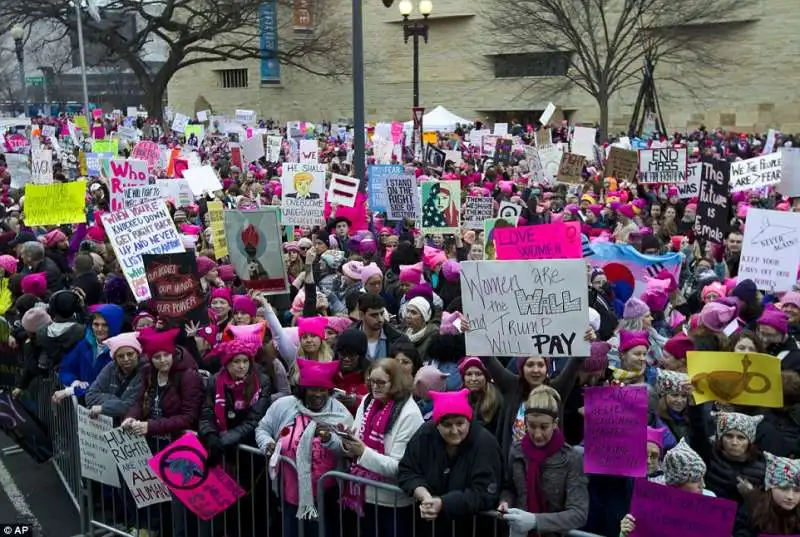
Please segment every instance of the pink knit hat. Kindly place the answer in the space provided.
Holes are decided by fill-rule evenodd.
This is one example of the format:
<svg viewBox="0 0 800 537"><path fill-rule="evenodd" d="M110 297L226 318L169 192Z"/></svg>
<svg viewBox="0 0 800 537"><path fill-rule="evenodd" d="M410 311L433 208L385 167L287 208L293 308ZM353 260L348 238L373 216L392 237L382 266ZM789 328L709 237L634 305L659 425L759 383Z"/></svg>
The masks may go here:
<svg viewBox="0 0 800 537"><path fill-rule="evenodd" d="M23 277L21 283L21 289L23 293L33 295L40 298L47 292L47 281L45 272L39 272L41 273L29 274Z"/></svg>
<svg viewBox="0 0 800 537"><path fill-rule="evenodd" d="M473 356L467 356L462 359L458 364L458 370L462 377L463 377L468 369L474 367L480 369L486 379L490 380L492 377L482 360L480 358Z"/></svg>
<svg viewBox="0 0 800 537"><path fill-rule="evenodd" d="M470 391L468 389L452 392L444 392L430 391L429 394L433 402L433 421L438 424L447 416L454 415L463 416L471 421L473 417L473 410L469 400Z"/></svg>
<svg viewBox="0 0 800 537"><path fill-rule="evenodd" d="M264 340L267 330L267 326L265 321L261 321L257 323L246 325L228 325L225 330L233 339L250 343L256 344L260 346Z"/></svg>
<svg viewBox="0 0 800 537"><path fill-rule="evenodd" d="M359 261L350 261L342 265L342 273L349 278L357 281L361 280L361 272L363 268L363 264Z"/></svg>
<svg viewBox="0 0 800 537"><path fill-rule="evenodd" d="M15 274L17 271L18 263L17 259L10 255L0 255L0 266L5 272L7 276Z"/></svg>
<svg viewBox="0 0 800 537"><path fill-rule="evenodd" d="M38 238L45 247L50 248L54 246L58 243L62 241L67 240L67 235L58 229L55 229Z"/></svg>
<svg viewBox="0 0 800 537"><path fill-rule="evenodd" d="M232 309L234 313L244 313L254 317L256 316L258 305L254 299L245 295L237 295L233 297L232 304Z"/></svg>
<svg viewBox="0 0 800 537"><path fill-rule="evenodd" d="M424 266L430 270L432 270L439 265L444 263L447 259L446 255L443 251L433 248L426 246L423 252L423 260Z"/></svg>
<svg viewBox="0 0 800 537"><path fill-rule="evenodd" d="M229 305L232 305L233 300L232 297L232 293L230 289L224 287L218 288L213 289L210 295L209 303L216 298L221 298L227 301Z"/></svg>
<svg viewBox="0 0 800 537"><path fill-rule="evenodd" d="M441 321L439 333L446 335L455 335L460 333L454 324L456 320L460 318L459 313L455 312L451 313L443 310Z"/></svg>
<svg viewBox="0 0 800 537"><path fill-rule="evenodd" d="M726 305L718 302L713 302L705 305L699 314L699 323L714 332L721 332L736 316L737 311L735 307Z"/></svg>
<svg viewBox="0 0 800 537"><path fill-rule="evenodd" d="M800 292L794 291L789 291L783 295L780 301L781 304L791 304L799 308L800 308Z"/></svg>
<svg viewBox="0 0 800 537"><path fill-rule="evenodd" d="M414 393L417 397L422 399L427 398L430 391L444 391L446 387L447 374L443 373L436 367L432 365L425 365L418 370L414 378Z"/></svg>
<svg viewBox="0 0 800 537"><path fill-rule="evenodd" d="M340 334L352 325L353 321L347 317L335 316L326 317L327 323L326 327L334 331L338 334Z"/></svg>
<svg viewBox="0 0 800 537"><path fill-rule="evenodd" d="M773 306L764 309L763 313L758 319L757 324L772 327L780 333L784 335L788 333L788 316L784 313L778 310Z"/></svg>
<svg viewBox="0 0 800 537"><path fill-rule="evenodd" d="M403 283L408 283L414 285L418 284L422 281L423 271L423 266L422 261L413 265L401 265L400 268L399 280Z"/></svg>
<svg viewBox="0 0 800 537"><path fill-rule="evenodd" d="M442 268L442 273L446 281L452 283L458 282L460 278L460 269L461 271L460 263L454 260L449 259L443 263Z"/></svg>
<svg viewBox="0 0 800 537"><path fill-rule="evenodd" d="M219 276L222 281L227 283L233 281L236 276L234 266L230 264L220 265L218 268Z"/></svg>
<svg viewBox="0 0 800 537"><path fill-rule="evenodd" d="M635 331L619 330L619 351L623 353L635 347L640 346L650 347L648 333L643 331Z"/></svg>
<svg viewBox="0 0 800 537"><path fill-rule="evenodd" d="M224 368L233 358L239 355L247 356L250 361L252 362L260 346L251 341L245 341L236 339L238 340L226 341L219 345L216 350L219 354L221 363Z"/></svg>
<svg viewBox="0 0 800 537"><path fill-rule="evenodd" d="M652 443L656 445L661 449L663 449L664 439L664 434L666 431L666 427L656 428L652 428L648 426L647 429L647 443Z"/></svg>
<svg viewBox="0 0 800 537"><path fill-rule="evenodd" d="M88 228L86 234L86 238L91 241L97 243L101 243L105 241L106 236L105 231L100 227L95 225Z"/></svg>
<svg viewBox="0 0 800 537"><path fill-rule="evenodd" d="M217 268L217 264L211 259L206 256L201 256L197 258L196 262L198 274L199 277L202 277L206 275L211 271Z"/></svg>
<svg viewBox="0 0 800 537"><path fill-rule="evenodd" d="M645 303L649 308L650 312L663 312L668 304L669 298L666 292L664 291L653 289L647 289L640 297L641 301Z"/></svg>
<svg viewBox="0 0 800 537"><path fill-rule="evenodd" d="M590 357L585 359L581 365L581 371L591 374L602 373L608 366L608 354L611 349L611 345L604 341L596 341L591 343L590 352Z"/></svg>
<svg viewBox="0 0 800 537"><path fill-rule="evenodd" d="M139 338L144 354L151 358L155 354L159 352L166 352L171 354L175 352L176 346L175 340L181 329L176 328L162 332L158 332L152 328L145 328L139 332Z"/></svg>
<svg viewBox="0 0 800 537"><path fill-rule="evenodd" d="M327 319L324 317L298 317L297 322L299 336L302 338L305 334L315 335L323 339L325 338L325 329L327 325Z"/></svg>
<svg viewBox="0 0 800 537"><path fill-rule="evenodd" d="M339 365L338 361L322 362L297 358L296 362L298 367L299 375L298 386L309 388L322 388L331 389L335 387L334 378L339 370Z"/></svg>
<svg viewBox="0 0 800 537"><path fill-rule="evenodd" d="M703 289L701 293L701 299L704 301L709 294L716 294L718 298L725 297L726 295L726 288L722 283L718 282L713 282L713 283L706 285Z"/></svg>
<svg viewBox="0 0 800 537"><path fill-rule="evenodd" d="M142 353L142 347L138 339L138 333L134 332L120 333L116 336L106 339L104 343L108 348L111 357L113 360L118 349L125 347L129 347L135 350L140 354Z"/></svg>
<svg viewBox="0 0 800 537"><path fill-rule="evenodd" d="M363 266L361 270L360 277L363 284L366 284L371 277L378 276L383 277L383 273L376 263L370 263L370 264Z"/></svg>

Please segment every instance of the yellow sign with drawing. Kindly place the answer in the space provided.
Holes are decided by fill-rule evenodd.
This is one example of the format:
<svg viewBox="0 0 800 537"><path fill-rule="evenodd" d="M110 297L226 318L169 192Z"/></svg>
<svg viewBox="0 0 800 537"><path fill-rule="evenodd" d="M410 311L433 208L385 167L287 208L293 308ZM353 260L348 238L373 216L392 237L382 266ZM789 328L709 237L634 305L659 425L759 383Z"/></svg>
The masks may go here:
<svg viewBox="0 0 800 537"><path fill-rule="evenodd" d="M783 407L783 395L781 375L781 360L771 355L752 353L690 351L687 355L687 368L695 399L698 404L710 401L716 401L738 405L777 408Z"/></svg>

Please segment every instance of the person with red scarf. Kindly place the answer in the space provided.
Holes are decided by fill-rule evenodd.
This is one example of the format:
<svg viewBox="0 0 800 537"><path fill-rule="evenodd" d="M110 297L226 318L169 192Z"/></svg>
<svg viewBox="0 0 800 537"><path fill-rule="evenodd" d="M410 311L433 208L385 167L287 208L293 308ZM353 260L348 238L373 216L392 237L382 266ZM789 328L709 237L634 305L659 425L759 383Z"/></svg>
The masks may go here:
<svg viewBox="0 0 800 537"><path fill-rule="evenodd" d="M513 444L509 456L506 481L498 510L510 527L512 536L522 536L534 530L538 536L561 534L584 527L587 519L589 507L588 480L583 470L582 454L566 443L559 422L560 397L554 389L544 385L536 388L531 392L525 406L525 419L526 433L522 440Z"/></svg>

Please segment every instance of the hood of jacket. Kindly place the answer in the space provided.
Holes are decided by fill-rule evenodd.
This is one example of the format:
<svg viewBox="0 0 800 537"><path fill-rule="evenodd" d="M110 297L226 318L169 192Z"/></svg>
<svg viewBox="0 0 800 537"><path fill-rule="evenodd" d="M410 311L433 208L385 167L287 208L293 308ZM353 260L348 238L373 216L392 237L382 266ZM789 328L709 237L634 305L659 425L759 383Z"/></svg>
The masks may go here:
<svg viewBox="0 0 800 537"><path fill-rule="evenodd" d="M118 335L121 331L124 319L124 311L122 307L114 304L102 304L95 309L95 313L103 317L108 325L108 337L113 337Z"/></svg>

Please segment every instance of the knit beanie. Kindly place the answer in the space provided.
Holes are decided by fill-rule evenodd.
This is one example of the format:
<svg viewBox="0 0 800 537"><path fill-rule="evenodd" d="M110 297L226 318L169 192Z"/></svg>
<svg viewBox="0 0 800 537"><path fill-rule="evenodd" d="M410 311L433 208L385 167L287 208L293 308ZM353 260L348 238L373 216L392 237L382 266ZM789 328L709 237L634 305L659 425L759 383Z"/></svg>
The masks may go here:
<svg viewBox="0 0 800 537"><path fill-rule="evenodd" d="M362 284L366 284L371 278L375 276L379 276L383 279L383 274L380 268L376 263L372 263L363 266L360 273L360 277Z"/></svg>
<svg viewBox="0 0 800 537"><path fill-rule="evenodd" d="M459 281L461 268L460 263L454 260L449 259L443 263L442 268L442 273L446 281L451 283L455 283Z"/></svg>
<svg viewBox="0 0 800 537"><path fill-rule="evenodd" d="M669 298L666 292L660 290L648 289L640 297L641 301L648 307L650 312L664 312L669 301Z"/></svg>
<svg viewBox="0 0 800 537"><path fill-rule="evenodd" d="M467 370L474 367L479 369L487 380L492 379L491 375L483 362L480 358L473 356L469 356L463 358L458 365L458 369L460 374L463 378Z"/></svg>
<svg viewBox="0 0 800 537"><path fill-rule="evenodd" d="M7 277L16 273L18 265L18 260L14 257L10 255L0 255L0 267L6 272L5 276Z"/></svg>
<svg viewBox="0 0 800 537"><path fill-rule="evenodd" d="M175 340L180 330L178 328L165 331L159 332L152 328L145 328L139 332L139 338L144 354L151 359L153 355L159 352L165 352L171 354L175 353L176 347Z"/></svg>
<svg viewBox="0 0 800 537"><path fill-rule="evenodd" d="M400 265L399 279L401 283L407 283L413 285L419 284L422 280L423 272L423 266L422 261L413 265Z"/></svg>
<svg viewBox="0 0 800 537"><path fill-rule="evenodd" d="M249 296L243 295L238 295L232 298L232 309L233 313L244 313L254 317L256 316L258 305L254 299Z"/></svg>
<svg viewBox="0 0 800 537"><path fill-rule="evenodd" d="M198 276L202 278L202 277L207 275L211 271L217 268L217 264L211 259L205 256L199 256L196 261Z"/></svg>
<svg viewBox="0 0 800 537"><path fill-rule="evenodd" d="M80 309L80 301L77 295L70 291L65 290L54 293L51 297L49 303L49 309L53 315L64 319L69 318L76 314Z"/></svg>
<svg viewBox="0 0 800 537"><path fill-rule="evenodd" d="M669 353L675 358L685 362L688 351L694 350L694 343L690 337L682 332L681 332L668 340L664 346L664 350Z"/></svg>
<svg viewBox="0 0 800 537"><path fill-rule="evenodd" d="M325 329L327 325L327 321L325 317L298 317L297 322L299 337L302 337L307 334L315 335L324 340L325 338Z"/></svg>
<svg viewBox="0 0 800 537"><path fill-rule="evenodd" d="M41 299L47 291L47 281L45 272L39 272L41 273L29 274L23 277L21 283L21 289L24 294L31 294Z"/></svg>
<svg viewBox="0 0 800 537"><path fill-rule="evenodd" d="M299 374L297 386L308 388L319 388L332 389L335 387L334 378L339 370L339 365L338 361L322 362L297 358L296 362Z"/></svg>
<svg viewBox="0 0 800 537"><path fill-rule="evenodd" d="M234 281L236 276L234 266L230 264L220 265L218 268L219 277L223 282L228 283Z"/></svg>
<svg viewBox="0 0 800 537"><path fill-rule="evenodd" d="M21 322L22 326L27 333L34 333L42 327L50 324L52 320L45 308L39 307L35 307L28 310L23 316Z"/></svg>
<svg viewBox="0 0 800 537"><path fill-rule="evenodd" d="M219 298L223 299L228 302L229 306L232 306L233 299L231 290L225 287L215 288L211 291L209 299L209 304L215 299Z"/></svg>
<svg viewBox="0 0 800 537"><path fill-rule="evenodd" d="M431 391L429 394L433 402L433 421L438 424L447 416L454 415L463 416L471 421L473 417L473 410L469 400L470 391L466 389L453 392L443 392Z"/></svg>
<svg viewBox="0 0 800 537"><path fill-rule="evenodd" d="M436 367L432 365L425 365L418 370L414 379L414 395L421 399L425 399L431 391L444 391L446 387L447 374L443 373Z"/></svg>
<svg viewBox="0 0 800 537"><path fill-rule="evenodd" d="M668 395L676 395L686 393L684 387L689 381L688 375L684 373L662 369L657 369L656 390L658 397L662 397Z"/></svg>
<svg viewBox="0 0 800 537"><path fill-rule="evenodd" d="M726 288L722 283L718 282L714 282L705 286L701 293L701 298L704 302L709 294L716 294L718 299L726 296Z"/></svg>
<svg viewBox="0 0 800 537"><path fill-rule="evenodd" d="M360 330L346 330L336 339L335 349L336 353L348 354L353 353L360 357L366 356L368 349L368 343L367 338L364 332Z"/></svg>
<svg viewBox="0 0 800 537"><path fill-rule="evenodd" d="M652 428L648 426L647 429L647 443L652 443L658 446L659 449L663 449L664 439L664 434L667 429L666 427L656 428Z"/></svg>
<svg viewBox="0 0 800 537"><path fill-rule="evenodd" d="M702 325L714 332L721 332L736 316L736 308L718 302L714 302L705 305L699 315L699 320Z"/></svg>
<svg viewBox="0 0 800 537"><path fill-rule="evenodd" d="M611 345L604 341L595 341L591 343L590 356L583 361L581 365L581 371L590 374L594 374L601 373L607 369L608 365L608 353L611 349Z"/></svg>
<svg viewBox="0 0 800 537"><path fill-rule="evenodd" d="M784 313L778 310L773 306L767 306L759 318L757 322L758 325L768 326L773 328L781 334L786 335L788 332L788 316Z"/></svg>
<svg viewBox="0 0 800 537"><path fill-rule="evenodd" d="M764 419L764 415L751 416L744 414L733 412L712 412L711 415L716 421L716 437L720 438L730 431L737 431L743 434L751 443L755 441L757 426Z"/></svg>
<svg viewBox="0 0 800 537"><path fill-rule="evenodd" d="M765 451L766 468L764 481L765 489L768 490L775 488L800 488L800 460L779 457Z"/></svg>
<svg viewBox="0 0 800 537"><path fill-rule="evenodd" d="M624 305L623 319L630 320L643 317L650 312L650 309L645 302L632 296Z"/></svg>
<svg viewBox="0 0 800 537"><path fill-rule="evenodd" d="M432 312L431 306L430 302L421 296L417 296L412 299L406 303L406 307L412 307L416 309L422 316L425 322L426 323L430 321Z"/></svg>
<svg viewBox="0 0 800 537"><path fill-rule="evenodd" d="M130 332L126 333L122 333L104 340L104 344L108 347L110 355L114 360L115 354L120 348L129 347L135 350L140 354L142 353L142 347L138 339L138 333L134 332Z"/></svg>
<svg viewBox="0 0 800 537"><path fill-rule="evenodd" d="M643 331L635 331L619 330L619 350L621 354L633 348L639 346L644 346L649 349L650 346L648 333Z"/></svg>
<svg viewBox="0 0 800 537"><path fill-rule="evenodd" d="M686 441L683 437L676 446L667 452L664 458L662 466L664 473L665 485L679 485L703 481L706 471L706 466L701 457L693 450L689 446Z"/></svg>
<svg viewBox="0 0 800 537"><path fill-rule="evenodd" d="M737 284L731 292L731 295L736 297L743 301L746 304L752 304L756 301L757 288L756 284L750 279L746 279L737 283Z"/></svg>

